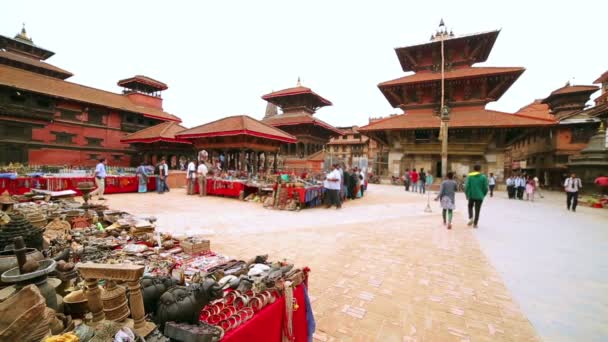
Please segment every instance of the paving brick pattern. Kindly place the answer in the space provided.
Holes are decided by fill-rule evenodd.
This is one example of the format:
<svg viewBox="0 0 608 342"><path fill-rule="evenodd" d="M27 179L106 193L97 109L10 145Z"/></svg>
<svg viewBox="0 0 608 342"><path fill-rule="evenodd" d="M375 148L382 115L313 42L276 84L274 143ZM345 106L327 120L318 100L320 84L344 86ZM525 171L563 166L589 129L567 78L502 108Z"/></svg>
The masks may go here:
<svg viewBox="0 0 608 342"><path fill-rule="evenodd" d="M397 192L394 188L378 187L365 198L345 204L343 210L327 209L305 210L299 213L281 212L263 209L261 205L220 198L200 198L186 195L179 189L165 195L147 194L114 195L109 198L109 206L141 214L155 214L159 219L159 229L178 233L204 232L210 235L213 250L235 257L244 258L268 253L271 259L285 258L300 266L310 266L310 294L317 325L314 341L539 341L534 329L512 298L498 274L481 251L473 232L458 219L450 232L441 226L436 203L432 214L424 214L425 197Z"/></svg>

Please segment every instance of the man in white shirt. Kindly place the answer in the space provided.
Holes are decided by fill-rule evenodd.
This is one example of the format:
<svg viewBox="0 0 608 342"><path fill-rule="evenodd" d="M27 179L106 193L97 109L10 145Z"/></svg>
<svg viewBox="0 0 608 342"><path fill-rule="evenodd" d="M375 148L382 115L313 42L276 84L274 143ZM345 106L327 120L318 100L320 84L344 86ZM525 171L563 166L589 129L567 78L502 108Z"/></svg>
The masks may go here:
<svg viewBox="0 0 608 342"><path fill-rule="evenodd" d="M195 163L193 159L190 159L186 170L187 171L186 176L187 174L187 194L189 195L193 195L195 191L196 173L197 169Z"/></svg>
<svg viewBox="0 0 608 342"><path fill-rule="evenodd" d="M207 194L207 182L206 178L208 173L208 169L204 161L201 161L197 169L198 182L199 186L199 196L206 196Z"/></svg>
<svg viewBox="0 0 608 342"><path fill-rule="evenodd" d="M544 197L541 192L540 186L540 182L538 177L536 175L533 179L535 184L535 189L534 191L539 194L540 198L544 198Z"/></svg>
<svg viewBox="0 0 608 342"><path fill-rule="evenodd" d="M490 173L490 174L488 178L488 182L490 193L490 197L493 197L493 192L495 188L496 184L496 178L493 173Z"/></svg>
<svg viewBox="0 0 608 342"><path fill-rule="evenodd" d="M342 182L341 177L341 173L338 167L338 164L334 164L333 169L326 177L325 187L328 194L328 199L329 201L326 208L330 208L331 206L335 204L337 209L341 209L341 202L339 197L339 193L341 188Z"/></svg>
<svg viewBox="0 0 608 342"><path fill-rule="evenodd" d="M571 210L575 213L578 202L578 198L579 190L582 189L582 183L580 178L577 178L575 173L572 173L570 177L565 180L564 185L567 197L567 210L573 209Z"/></svg>
<svg viewBox="0 0 608 342"><path fill-rule="evenodd" d="M361 184L361 196L362 198L366 189L367 184L366 183L365 173L364 170L360 170L360 174Z"/></svg>
<svg viewBox="0 0 608 342"><path fill-rule="evenodd" d="M107 163L105 158L101 158L96 166L95 170L94 179L97 189L90 193L91 199L95 193L98 195L98 200L105 200L105 198L103 197L105 189L105 179L107 175L106 170L106 163Z"/></svg>

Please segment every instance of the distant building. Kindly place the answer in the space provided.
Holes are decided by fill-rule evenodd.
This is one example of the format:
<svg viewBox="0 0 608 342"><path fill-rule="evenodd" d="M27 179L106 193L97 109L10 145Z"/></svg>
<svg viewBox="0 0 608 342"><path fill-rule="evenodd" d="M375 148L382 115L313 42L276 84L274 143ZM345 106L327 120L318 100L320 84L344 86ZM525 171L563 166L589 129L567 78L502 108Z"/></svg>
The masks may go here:
<svg viewBox="0 0 608 342"><path fill-rule="evenodd" d="M110 92L66 81L72 76L70 72L50 64L46 60L55 53L34 44L24 28L13 38L0 35L0 165L15 162L43 165L93 166L101 156L107 158L110 165L129 166L135 150L120 140L127 134L168 121L181 122L179 118L163 110L160 93L169 87L165 84L145 76L137 76L119 81L118 85L123 88L122 94Z"/></svg>
<svg viewBox="0 0 608 342"><path fill-rule="evenodd" d="M366 169L372 172L374 167L373 162L376 156L377 147L377 143L358 131L359 126L351 126L347 127L336 127L345 133L344 135L332 138L328 144L326 158L331 160L343 162L349 167L357 167Z"/></svg>

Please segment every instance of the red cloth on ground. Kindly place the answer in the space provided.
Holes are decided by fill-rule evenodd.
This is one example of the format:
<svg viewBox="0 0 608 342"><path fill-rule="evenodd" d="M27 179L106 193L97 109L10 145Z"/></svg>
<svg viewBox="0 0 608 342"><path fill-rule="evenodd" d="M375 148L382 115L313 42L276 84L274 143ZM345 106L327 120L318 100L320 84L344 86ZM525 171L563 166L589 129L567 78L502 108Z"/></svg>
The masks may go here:
<svg viewBox="0 0 608 342"><path fill-rule="evenodd" d="M281 342L283 325L286 319L285 312L285 298L281 297L274 302L255 314L251 320L231 331L228 331L221 342L252 342L256 341L273 342ZM307 331L306 310L303 285L298 285L294 291L294 297L299 307L293 314L293 330L296 342L307 342Z"/></svg>
<svg viewBox="0 0 608 342"><path fill-rule="evenodd" d="M78 184L82 182L94 182L94 177L88 177L61 178L53 177L40 177L36 178L28 177L21 177L13 180L5 179L0 180L0 194L6 190L12 195L21 195L28 192L33 188L39 188L47 191L49 183L61 186L52 191L69 190L75 190L78 196L82 195L77 189ZM138 181L137 176L107 176L105 183L105 194L124 193L138 192ZM156 179L152 176L148 178L148 191L152 191L156 190Z"/></svg>
<svg viewBox="0 0 608 342"><path fill-rule="evenodd" d="M594 182L598 185L604 187L608 187L608 177L604 176L600 176L602 177L597 177Z"/></svg>

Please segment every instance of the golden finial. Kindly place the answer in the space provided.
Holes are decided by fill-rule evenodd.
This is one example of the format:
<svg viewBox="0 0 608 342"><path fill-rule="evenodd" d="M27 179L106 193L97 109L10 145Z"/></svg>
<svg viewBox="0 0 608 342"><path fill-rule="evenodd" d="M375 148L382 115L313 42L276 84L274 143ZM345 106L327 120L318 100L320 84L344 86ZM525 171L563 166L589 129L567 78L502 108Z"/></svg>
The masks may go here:
<svg viewBox="0 0 608 342"><path fill-rule="evenodd" d="M601 122L600 120L600 125L598 129L598 133L605 133L605 127L603 119Z"/></svg>
<svg viewBox="0 0 608 342"><path fill-rule="evenodd" d="M20 33L15 36L15 39L18 39L30 42L31 43L33 43L32 39L27 35L27 32L25 27L25 23L22 23L22 28L20 32Z"/></svg>
<svg viewBox="0 0 608 342"><path fill-rule="evenodd" d="M300 77L298 77L297 82L297 86L300 87L301 87L301 81Z"/></svg>

